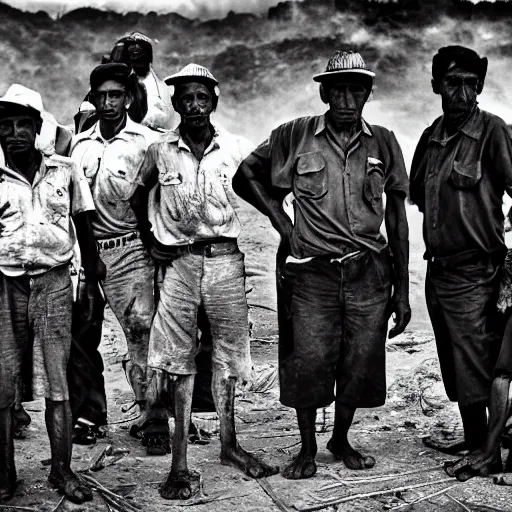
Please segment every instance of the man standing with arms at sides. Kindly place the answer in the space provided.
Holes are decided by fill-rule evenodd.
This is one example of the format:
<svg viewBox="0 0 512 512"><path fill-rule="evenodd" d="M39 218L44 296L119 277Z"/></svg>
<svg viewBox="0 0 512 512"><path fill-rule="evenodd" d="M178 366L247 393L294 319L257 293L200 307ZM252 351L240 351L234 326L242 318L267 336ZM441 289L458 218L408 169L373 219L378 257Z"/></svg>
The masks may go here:
<svg viewBox="0 0 512 512"><path fill-rule="evenodd" d="M153 46L150 38L139 32L132 32L132 33L120 39L116 44L124 43L124 49L123 58L126 63L131 66L138 78L139 82L145 86L147 94L147 100L148 110L144 118L141 122L144 125L157 130L167 130L175 127L175 115L167 85L156 74L152 66L153 58Z"/></svg>
<svg viewBox="0 0 512 512"><path fill-rule="evenodd" d="M299 454L282 473L285 478L298 479L312 477L316 472L316 452L315 424L316 410L335 402L335 422L332 437L326 447L351 470L373 467L375 460L356 451L348 442L348 433L357 407L376 407L384 404L386 393L385 370L385 345L389 315L396 314L396 326L390 330L390 338L403 332L410 319L408 292L408 228L404 203L409 186L401 151L394 134L385 128L367 124L362 117L362 110L372 90L374 76L358 53L336 52L329 60L326 71L313 78L320 83L320 97L330 107L325 115L296 119L277 128L240 166L233 180L234 191L267 216L282 237L277 259L278 309L280 337L279 356L281 403L296 410L302 445ZM283 210L283 201L291 192L294 197L294 224ZM379 230L385 218L389 246ZM392 293L392 271L396 276ZM383 190L388 198L384 208Z"/></svg>
<svg viewBox="0 0 512 512"><path fill-rule="evenodd" d="M504 216L502 210L502 198L505 191L512 196L512 145L506 124L500 118L478 108L477 97L482 91L487 69L487 61L472 50L461 46L449 46L439 49L432 62L432 86L434 93L441 95L443 115L424 131L416 149L411 170L411 199L424 215L423 230L428 263L426 281L426 300L435 336L444 385L449 399L458 403L464 431L464 441L450 445L437 442L429 437L424 441L427 446L449 453L480 448L486 437L488 425L486 412L501 336L496 308L500 271L506 250L504 242ZM494 472L501 470L501 461L497 456L481 471Z"/></svg>
<svg viewBox="0 0 512 512"><path fill-rule="evenodd" d="M195 64L190 64L165 80L173 89L173 106L182 119L178 128L164 135L149 148L140 179L142 186L139 190L142 199L150 189L148 213L153 235L152 255L164 266L164 278L160 290L160 299L151 332L148 366L172 379L176 426L172 446L172 465L167 479L160 489L161 496L167 499L188 499L191 495L191 482L197 478L188 470L187 444L194 380L197 371L195 362L198 307L203 306L211 329L213 349L212 358L213 377L212 391L220 423L221 463L235 465L254 478L271 475L279 471L259 461L239 446L236 437L234 417L235 386L249 377L251 369L247 302L245 295L244 257L236 244L241 226L235 211L236 196L232 192L230 180L249 149L243 140L215 127L209 119L217 105L219 92L217 81L207 69Z"/></svg>
<svg viewBox="0 0 512 512"><path fill-rule="evenodd" d="M45 114L40 94L19 84L14 84L0 100L0 143L6 160L0 171L0 323L2 330L0 343L0 501L12 497L16 484L13 436L13 406L21 377L22 365L27 353L32 352L34 389L43 389L46 401L45 418L51 449L51 470L47 480L72 502L79 503L93 499L90 490L82 486L70 467L72 450L72 425L66 374L71 342L72 289L69 266L73 253L74 237L70 214L73 218L81 253L86 279L88 307L92 310L97 282L98 260L89 218L94 205L86 180L70 159L56 155L46 156L38 148L38 134L44 131Z"/></svg>
<svg viewBox="0 0 512 512"><path fill-rule="evenodd" d="M169 433L166 418L162 421L149 417L154 411L147 407L146 392L146 366L150 327L154 313L154 264L146 249L148 234L138 226L135 203L131 200L137 186L136 181L148 147L158 137L157 133L131 120L127 114L136 78L129 66L121 63L108 63L97 66L90 76L91 94L100 120L89 129L74 137L72 144L71 157L89 182L97 212L92 223L101 258L106 267L106 278L100 282L106 299L122 328L127 341L129 360L125 361L125 370L141 412L141 418L137 424L132 425L132 435L154 422L159 424L159 433L147 432L148 436L158 439L142 439L149 453L154 449L159 453L168 451ZM93 336L98 344L101 340L100 336Z"/></svg>

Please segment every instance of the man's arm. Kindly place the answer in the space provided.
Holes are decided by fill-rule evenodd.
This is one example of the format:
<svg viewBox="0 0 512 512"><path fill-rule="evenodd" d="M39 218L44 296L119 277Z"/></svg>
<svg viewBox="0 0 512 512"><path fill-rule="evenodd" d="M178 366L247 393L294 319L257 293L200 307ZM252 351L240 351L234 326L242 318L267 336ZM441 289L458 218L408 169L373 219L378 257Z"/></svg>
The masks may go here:
<svg viewBox="0 0 512 512"><path fill-rule="evenodd" d="M81 257L83 267L86 281L95 284L100 280L105 279L105 267L100 261L96 243L93 233L91 219L95 212L89 211L84 211L73 216L73 221L75 226Z"/></svg>
<svg viewBox="0 0 512 512"><path fill-rule="evenodd" d="M270 161L252 153L240 165L232 181L233 190L243 199L255 207L262 213L268 217L273 226L279 233L283 241L289 241L293 228L293 224L283 208L282 202L288 191L273 188L270 179Z"/></svg>
<svg viewBox="0 0 512 512"><path fill-rule="evenodd" d="M409 233L408 224L405 207L405 195L401 192L394 192L390 191L387 195L385 218L386 229L388 237L388 242L392 252L395 275L395 281L391 309L391 313L395 313L396 317L396 321L395 326L389 331L389 338L392 338L402 333L410 321L411 313L409 302Z"/></svg>

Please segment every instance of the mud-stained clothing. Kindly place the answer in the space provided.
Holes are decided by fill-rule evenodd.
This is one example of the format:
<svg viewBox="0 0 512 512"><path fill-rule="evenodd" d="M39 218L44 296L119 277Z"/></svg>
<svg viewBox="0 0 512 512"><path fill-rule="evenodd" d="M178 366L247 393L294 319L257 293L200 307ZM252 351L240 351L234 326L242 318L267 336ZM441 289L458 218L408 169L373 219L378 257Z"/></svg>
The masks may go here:
<svg viewBox="0 0 512 512"><path fill-rule="evenodd" d="M505 322L512 322L512 249L508 249L503 267L501 272L499 294L497 304L497 310L502 315ZM501 341L501 346L499 355L495 366L494 373L495 376L502 375L507 375L512 377L512 336L509 336L506 328L504 335Z"/></svg>
<svg viewBox="0 0 512 512"><path fill-rule="evenodd" d="M340 263L327 258L316 258L304 264L287 263L283 276L291 288L291 314L293 321L293 346L280 345L281 357L280 377L281 401L286 406L297 408L316 408L328 406L334 399L334 387L336 383L336 401L354 407L377 407L384 404L386 395L385 344L388 323L386 312L391 294L391 270L389 250L378 253L367 250Z"/></svg>
<svg viewBox="0 0 512 512"><path fill-rule="evenodd" d="M40 167L35 176L32 184L21 174L5 166L0 167L0 206L8 202L11 204L2 217L5 226L0 237L0 271L10 276L26 274L33 275L40 274L53 267L69 263L73 255L73 249L76 239L71 216L95 209L89 188L81 170L77 168L69 158L54 155L50 157L43 157Z"/></svg>
<svg viewBox="0 0 512 512"><path fill-rule="evenodd" d="M236 240L240 232L240 222L236 214L236 197L232 191L231 180L242 160L250 152L250 144L241 138L215 127L213 139L199 162L180 136L179 128L163 136L150 147L141 175L141 184L158 182L150 192L148 212L155 240L154 256L165 265L165 275L160 290L160 298L151 331L148 366L171 373L180 374L196 374L195 361L198 307L202 304L210 326L213 347L212 362L213 370L229 377L236 377L243 381L248 378L251 366L249 340L248 309L245 293L245 276L243 254L239 251Z"/></svg>
<svg viewBox="0 0 512 512"><path fill-rule="evenodd" d="M157 169L158 185L151 191L149 201L149 217L155 238L162 244L170 246L190 244L194 241L220 237L237 238L240 233L240 222L235 212L237 205L237 198L232 190L231 181L240 163L249 153L252 147L248 140L233 135L217 127L212 140L200 162L195 157L181 137L178 129L164 135L149 148L140 176L140 184L145 185Z"/></svg>
<svg viewBox="0 0 512 512"><path fill-rule="evenodd" d="M106 140L102 137L98 123L73 138L70 156L85 176L92 192L97 214L93 221L93 230L95 238L108 238L127 234L137 230L137 220L130 203L130 199L133 195L137 187L140 170L150 144L157 139L159 134L127 118L126 125L121 131L110 140Z"/></svg>
<svg viewBox="0 0 512 512"><path fill-rule="evenodd" d="M345 153L324 115L298 119L277 128L253 153L263 163L255 169L258 180L286 193L292 191L295 198L295 221L291 239L291 255L297 259L328 254L336 255L348 246L380 251L388 244L380 231L384 217L383 192L408 194L408 179L401 151L394 134L383 127L370 125L363 120L360 128L354 135Z"/></svg>
<svg viewBox="0 0 512 512"><path fill-rule="evenodd" d="M127 351L124 358L128 378L137 400L144 400L146 387L146 363L150 328L154 312L154 264L140 240L137 228L138 223L130 201L138 185L139 175L149 145L158 138L159 134L127 118L125 127L109 141L102 137L98 123L73 138L71 157L83 171L89 183L96 207L97 214L93 222L94 234L98 244L99 256L106 266L106 279L100 283L106 300L120 324L126 337ZM100 310L97 314L103 316Z"/></svg>
<svg viewBox="0 0 512 512"><path fill-rule="evenodd" d="M39 275L9 277L0 272L0 324L3 332L0 338L0 409L13 405L22 381L22 367L32 372L32 390L34 399L41 396L54 401L63 401L69 399L66 372L71 343L71 325L72 289L69 266L65 264L51 269Z"/></svg>
<svg viewBox="0 0 512 512"><path fill-rule="evenodd" d="M280 399L284 405L297 408L317 408L326 406L333 400L355 407L377 407L384 403L386 391L385 372L385 344L392 283L392 265L386 240L380 231L385 212L383 193L407 195L408 180L401 150L393 133L382 127L370 125L363 120L345 151L324 115L298 119L275 129L267 141L260 145L244 163L249 166L253 178L263 185L270 197L283 199L291 192L294 197L294 222L289 248L282 244L277 254L276 275L278 295Z"/></svg>
<svg viewBox="0 0 512 512"><path fill-rule="evenodd" d="M427 251L425 257L429 262L426 281L426 300L436 339L443 379L448 397L463 406L471 405L488 399L501 337L501 324L496 317L496 302L498 298L499 272L505 253L502 202L504 192L512 195L512 145L506 124L498 117L477 108L466 123L451 137L444 130L444 117L438 118L423 134L416 149L411 170L411 199L424 214L423 233Z"/></svg>

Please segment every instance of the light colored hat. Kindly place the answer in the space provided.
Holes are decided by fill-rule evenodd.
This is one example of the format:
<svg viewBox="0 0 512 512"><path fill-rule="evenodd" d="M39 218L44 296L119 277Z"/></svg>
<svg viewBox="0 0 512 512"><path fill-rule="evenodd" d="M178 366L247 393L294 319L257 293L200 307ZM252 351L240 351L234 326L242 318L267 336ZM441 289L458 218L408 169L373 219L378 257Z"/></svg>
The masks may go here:
<svg viewBox="0 0 512 512"><path fill-rule="evenodd" d="M36 111L40 114L44 113L44 109L41 95L37 92L22 85L18 84L12 84L3 97L0 97L0 114L2 109L10 107L19 106L32 109Z"/></svg>
<svg viewBox="0 0 512 512"><path fill-rule="evenodd" d="M318 74L313 77L313 80L317 82L321 82L336 75L347 73L358 73L373 78L375 77L375 73L368 69L362 57L359 53L350 51L349 52L341 51L336 51L329 59L325 72Z"/></svg>
<svg viewBox="0 0 512 512"><path fill-rule="evenodd" d="M174 85L178 83L182 83L188 79L199 79L199 81L207 81L211 83L215 86L217 86L219 82L211 73L208 69L204 67L194 63L190 63L178 72L163 79L167 85Z"/></svg>
<svg viewBox="0 0 512 512"><path fill-rule="evenodd" d="M153 41L147 36L144 34L140 32L134 31L129 34L122 37L118 42L123 41L142 41L151 45L152 45Z"/></svg>

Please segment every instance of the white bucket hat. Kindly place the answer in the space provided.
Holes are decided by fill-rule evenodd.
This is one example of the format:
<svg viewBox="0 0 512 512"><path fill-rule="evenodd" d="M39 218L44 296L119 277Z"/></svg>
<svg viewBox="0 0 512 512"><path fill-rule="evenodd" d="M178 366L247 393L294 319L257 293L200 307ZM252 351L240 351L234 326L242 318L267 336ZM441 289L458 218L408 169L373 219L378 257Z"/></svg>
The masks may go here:
<svg viewBox="0 0 512 512"><path fill-rule="evenodd" d="M314 81L321 82L334 76L349 73L356 73L364 75L373 79L375 77L375 73L368 69L361 55L356 52L336 51L329 59L325 72L317 74L313 78Z"/></svg>
<svg viewBox="0 0 512 512"><path fill-rule="evenodd" d="M40 114L44 113L44 109L41 95L39 93L20 84L12 84L7 91L4 96L0 97L0 116L2 109L16 106L20 106L32 109L36 111Z"/></svg>

